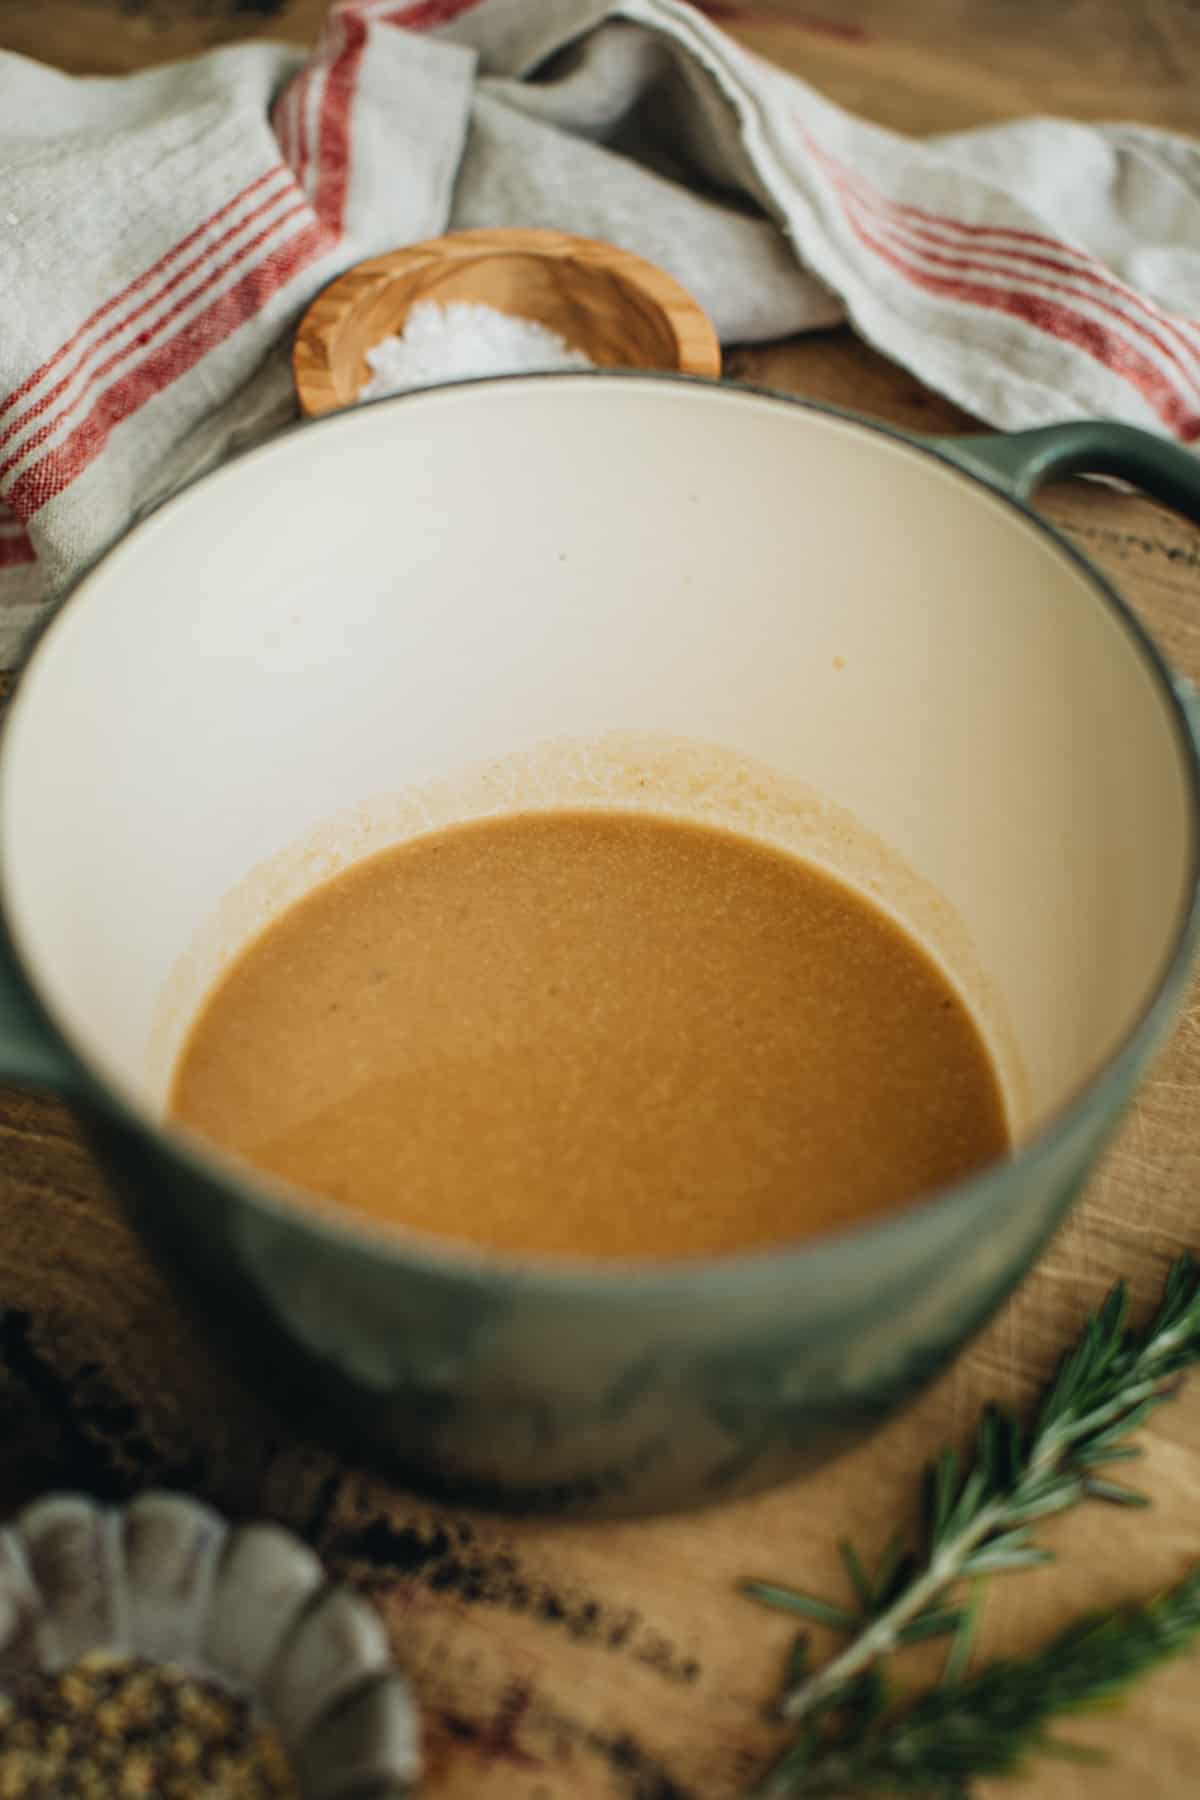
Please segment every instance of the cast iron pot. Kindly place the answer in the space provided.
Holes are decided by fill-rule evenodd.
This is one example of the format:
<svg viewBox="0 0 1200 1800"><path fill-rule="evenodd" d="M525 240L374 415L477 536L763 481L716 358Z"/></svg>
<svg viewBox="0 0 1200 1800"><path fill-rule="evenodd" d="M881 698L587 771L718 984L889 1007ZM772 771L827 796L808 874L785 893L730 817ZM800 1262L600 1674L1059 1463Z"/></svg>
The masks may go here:
<svg viewBox="0 0 1200 1800"><path fill-rule="evenodd" d="M215 473L158 510L85 577L32 654L8 717L0 759L0 1074L68 1096L146 1241L217 1339L310 1429L436 1493L502 1507L616 1514L706 1503L780 1480L874 1424L943 1363L1015 1284L1077 1193L1179 1004L1197 925L1197 708L1109 583L1028 508L1040 481L1079 470L1123 476L1200 521L1200 468L1187 452L1129 428L1087 423L1000 437L922 443L815 404L686 378L586 373L469 383L382 402L300 428ZM614 1266L504 1258L365 1226L287 1193L163 1120L170 1066L207 981L273 909L351 857L434 822L516 805L635 803L744 826L752 790L761 826L873 892L930 945L976 1010L1003 1073L1017 1147L1009 1160L862 1229L718 1261Z"/></svg>

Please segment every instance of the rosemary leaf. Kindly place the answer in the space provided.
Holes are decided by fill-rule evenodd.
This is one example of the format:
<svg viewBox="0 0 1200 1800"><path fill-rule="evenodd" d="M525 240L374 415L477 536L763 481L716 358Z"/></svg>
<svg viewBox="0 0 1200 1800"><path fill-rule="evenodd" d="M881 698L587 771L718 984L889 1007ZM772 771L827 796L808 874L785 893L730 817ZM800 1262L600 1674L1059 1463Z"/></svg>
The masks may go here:
<svg viewBox="0 0 1200 1800"><path fill-rule="evenodd" d="M784 1587L759 1581L747 1581L742 1584L742 1592L770 1608L787 1612L842 1631L853 1631L859 1622L856 1616L842 1608L816 1597Z"/></svg>
<svg viewBox="0 0 1200 1800"><path fill-rule="evenodd" d="M864 1613L869 1615L874 1606L874 1588L852 1543L848 1540L842 1539L839 1544L838 1548L848 1575Z"/></svg>
<svg viewBox="0 0 1200 1800"><path fill-rule="evenodd" d="M1120 1444L1113 1444L1110 1448L1103 1445L1095 1445L1077 1450L1075 1457L1076 1465L1082 1469L1089 1469L1108 1463L1140 1459L1143 1453L1139 1446Z"/></svg>
<svg viewBox="0 0 1200 1800"><path fill-rule="evenodd" d="M909 1622L898 1635L898 1643L903 1646L950 1634L956 1633L962 1622L963 1615L960 1609L931 1609Z"/></svg>
<svg viewBox="0 0 1200 1800"><path fill-rule="evenodd" d="M895 1532L887 1545L876 1568L871 1612L880 1611L895 1598L897 1593L906 1584L908 1567L911 1562L911 1556L905 1549L903 1537L900 1532Z"/></svg>
<svg viewBox="0 0 1200 1800"><path fill-rule="evenodd" d="M962 1573L974 1576L1022 1570L1046 1565L1054 1560L1053 1553L1036 1547L1005 1549L999 1545L988 1545L967 1558L962 1565Z"/></svg>
<svg viewBox="0 0 1200 1800"><path fill-rule="evenodd" d="M1084 1483L1085 1492L1088 1497L1127 1507L1146 1508L1150 1503L1148 1497L1137 1491L1094 1477L1088 1477Z"/></svg>
<svg viewBox="0 0 1200 1800"><path fill-rule="evenodd" d="M942 1685L957 1685L965 1676L973 1652L982 1611L985 1583L977 1579L972 1585L969 1599L947 1656L942 1675Z"/></svg>
<svg viewBox="0 0 1200 1800"><path fill-rule="evenodd" d="M788 1672L790 1681L798 1681L804 1678L809 1671L811 1655L811 1643L807 1634L799 1633L794 1641L788 1663Z"/></svg>

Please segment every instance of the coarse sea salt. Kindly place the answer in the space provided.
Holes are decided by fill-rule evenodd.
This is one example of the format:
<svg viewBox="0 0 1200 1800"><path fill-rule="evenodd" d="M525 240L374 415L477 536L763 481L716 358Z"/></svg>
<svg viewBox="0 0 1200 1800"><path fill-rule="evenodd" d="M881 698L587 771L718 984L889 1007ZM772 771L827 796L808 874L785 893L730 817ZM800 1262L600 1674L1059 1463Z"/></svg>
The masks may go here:
<svg viewBox="0 0 1200 1800"><path fill-rule="evenodd" d="M444 381L487 375L552 370L577 370L595 367L584 353L571 347L562 337L536 321L507 314L479 303L422 301L410 309L402 335L389 336L367 352L366 359L372 375L360 391L359 400L368 400Z"/></svg>

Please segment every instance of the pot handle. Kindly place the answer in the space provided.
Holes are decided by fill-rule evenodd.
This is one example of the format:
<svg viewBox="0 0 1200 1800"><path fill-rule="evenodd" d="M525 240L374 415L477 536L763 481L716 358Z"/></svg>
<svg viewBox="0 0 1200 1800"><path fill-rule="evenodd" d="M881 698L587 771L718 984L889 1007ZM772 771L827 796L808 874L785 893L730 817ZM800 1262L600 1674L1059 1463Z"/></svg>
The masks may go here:
<svg viewBox="0 0 1200 1800"><path fill-rule="evenodd" d="M1087 420L1012 433L981 434L977 436L925 438L925 443L972 474L1021 501L1029 501L1041 486L1053 479L1081 473L1110 475L1123 479L1200 525L1200 456L1171 441L1121 423Z"/></svg>
<svg viewBox="0 0 1200 1800"><path fill-rule="evenodd" d="M67 1095L80 1091L79 1068L59 1038L25 978L6 927L0 921L0 1082Z"/></svg>

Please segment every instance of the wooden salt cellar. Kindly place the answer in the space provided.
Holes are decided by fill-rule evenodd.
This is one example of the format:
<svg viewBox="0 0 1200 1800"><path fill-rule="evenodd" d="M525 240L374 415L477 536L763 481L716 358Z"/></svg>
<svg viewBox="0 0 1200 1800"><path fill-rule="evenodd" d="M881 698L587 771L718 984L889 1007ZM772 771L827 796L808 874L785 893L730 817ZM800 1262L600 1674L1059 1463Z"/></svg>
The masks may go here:
<svg viewBox="0 0 1200 1800"><path fill-rule="evenodd" d="M554 231L514 228L459 232L364 261L342 274L311 303L296 333L292 357L295 382L302 413L311 418L351 405L370 374L365 353L386 337L402 332L410 309L420 301L476 303L543 324L599 366L667 370L717 378L721 372L721 353L715 330L703 310L671 276L633 254L610 245Z"/></svg>

